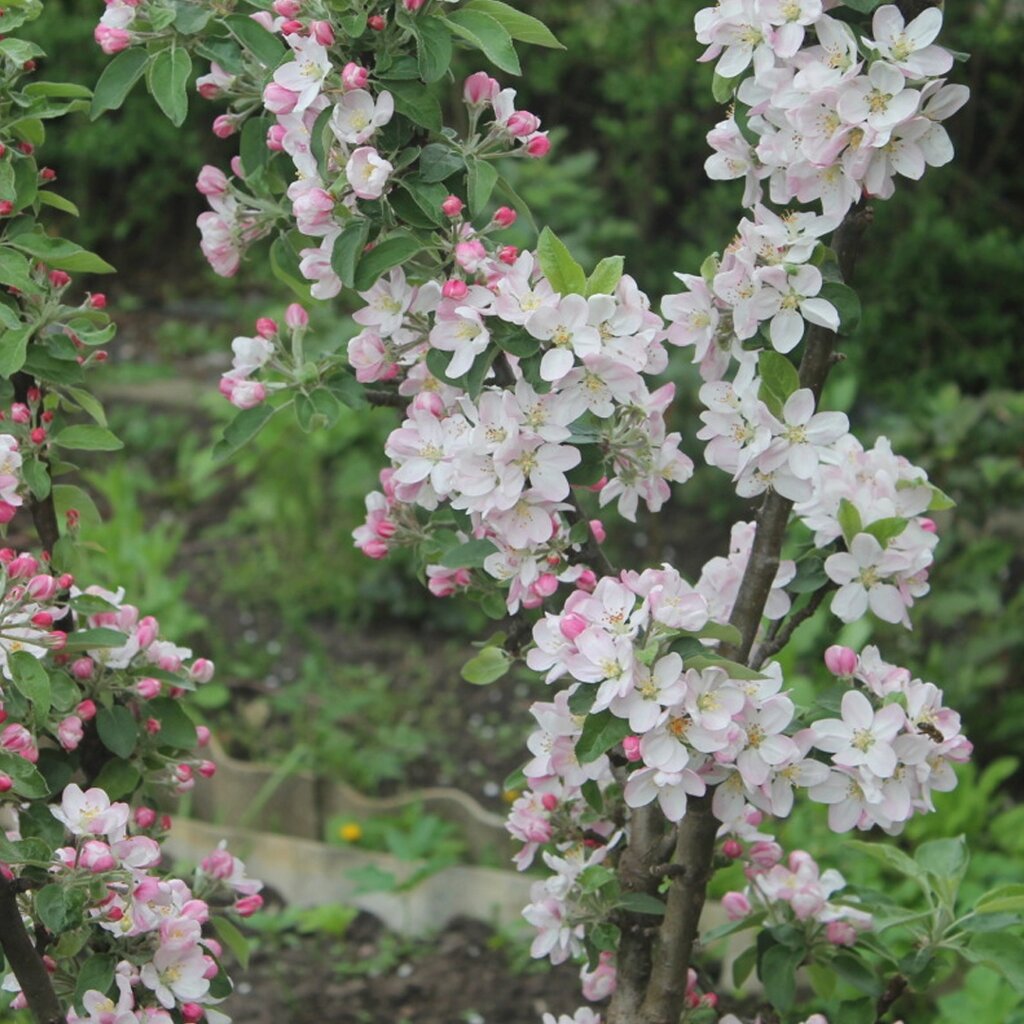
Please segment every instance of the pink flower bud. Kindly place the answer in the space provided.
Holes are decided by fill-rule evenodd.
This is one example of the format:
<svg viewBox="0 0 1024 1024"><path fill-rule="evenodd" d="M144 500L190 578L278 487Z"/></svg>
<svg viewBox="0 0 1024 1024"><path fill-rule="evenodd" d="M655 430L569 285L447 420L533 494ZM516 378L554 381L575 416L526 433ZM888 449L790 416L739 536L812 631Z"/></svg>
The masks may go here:
<svg viewBox="0 0 1024 1024"><path fill-rule="evenodd" d="M258 893L240 898L234 905L234 909L241 917L249 917L256 913L263 905L263 899Z"/></svg>
<svg viewBox="0 0 1024 1024"><path fill-rule="evenodd" d="M513 225L517 219L517 215L516 211L507 206L501 206L495 212L493 218L493 222L501 228L507 228Z"/></svg>
<svg viewBox="0 0 1024 1024"><path fill-rule="evenodd" d="M593 591L597 584L597 578L594 572L589 569L585 569L576 580L576 585L577 589L582 590L589 593Z"/></svg>
<svg viewBox="0 0 1024 1024"><path fill-rule="evenodd" d="M545 810L550 812L555 810L558 805L558 799L554 793L545 793L541 799L541 803Z"/></svg>
<svg viewBox="0 0 1024 1024"><path fill-rule="evenodd" d="M500 91L500 83L481 70L469 76L464 83L464 99L467 104L478 106L493 101Z"/></svg>
<svg viewBox="0 0 1024 1024"><path fill-rule="evenodd" d="M139 680L135 686L136 693L145 700L150 700L156 698L160 693L162 689L162 684L160 680L150 677L146 677Z"/></svg>
<svg viewBox="0 0 1024 1024"><path fill-rule="evenodd" d="M758 867L764 870L769 870L782 860L783 851L780 845L773 841L759 841L752 845L749 852L751 861Z"/></svg>
<svg viewBox="0 0 1024 1024"><path fill-rule="evenodd" d="M498 257L500 261L508 265L514 264L518 258L519 254L518 248L514 246L503 246L498 251Z"/></svg>
<svg viewBox="0 0 1024 1024"><path fill-rule="evenodd" d="M9 792L13 787L13 781L10 776L0 771L0 795Z"/></svg>
<svg viewBox="0 0 1024 1024"><path fill-rule="evenodd" d="M828 923L826 927L826 937L831 944L841 946L851 946L855 944L857 937L857 932L854 926L847 921L835 920Z"/></svg>
<svg viewBox="0 0 1024 1024"><path fill-rule="evenodd" d="M284 145L283 141L286 134L286 129L281 124L275 124L268 129L266 143L268 149L275 152L279 152L283 151Z"/></svg>
<svg viewBox="0 0 1024 1024"><path fill-rule="evenodd" d="M46 602L52 599L58 590L58 584L56 579L50 575L40 574L31 578L26 589L29 597L36 601Z"/></svg>
<svg viewBox="0 0 1024 1024"><path fill-rule="evenodd" d="M140 828L147 829L152 827L157 822L157 812L152 808L145 806L139 806L134 813L134 818L135 822Z"/></svg>
<svg viewBox="0 0 1024 1024"><path fill-rule="evenodd" d="M640 746L641 741L639 737L635 735L627 735L622 742L625 755L628 762L636 762L640 760L642 756Z"/></svg>
<svg viewBox="0 0 1024 1024"><path fill-rule="evenodd" d="M108 845L100 840L89 840L83 843L78 855L78 866L94 873L100 873L112 870L117 866L117 862Z"/></svg>
<svg viewBox="0 0 1024 1024"><path fill-rule="evenodd" d="M278 334L278 325L274 319L267 317L262 317L257 319L255 326L257 335L267 340L273 339Z"/></svg>
<svg viewBox="0 0 1024 1024"><path fill-rule="evenodd" d="M486 259L487 254L482 242L475 240L458 243L455 248L455 261L462 269L474 274L482 262Z"/></svg>
<svg viewBox="0 0 1024 1024"><path fill-rule="evenodd" d="M211 731L206 725L198 725L195 727L197 738L197 745L200 747L205 747L209 745L211 738Z"/></svg>
<svg viewBox="0 0 1024 1024"><path fill-rule="evenodd" d="M212 127L213 133L218 137L224 139L234 135L237 131L237 121L233 116L225 114L216 117L213 122Z"/></svg>
<svg viewBox="0 0 1024 1024"><path fill-rule="evenodd" d="M71 666L71 673L77 679L83 681L91 678L95 668L95 664L91 658L83 656L74 660Z"/></svg>
<svg viewBox="0 0 1024 1024"><path fill-rule="evenodd" d="M205 1014L204 1008L200 1004L194 1003L184 1003L180 1009L184 1024L198 1024L203 1018Z"/></svg>
<svg viewBox="0 0 1024 1024"><path fill-rule="evenodd" d="M301 35L304 30L304 26L301 21L294 19L288 19L281 23L280 28L281 34L286 36L293 35Z"/></svg>
<svg viewBox="0 0 1024 1024"><path fill-rule="evenodd" d="M562 616L559 623L559 629L562 634L567 640L572 641L584 631L588 627L589 623L584 617L577 613L569 613Z"/></svg>
<svg viewBox="0 0 1024 1024"><path fill-rule="evenodd" d="M217 976L219 972L219 968L216 962L212 957L204 956L203 959L205 965L205 969L203 975L204 979L209 980Z"/></svg>
<svg viewBox="0 0 1024 1024"><path fill-rule="evenodd" d="M38 612L30 618L32 623L45 629L52 627L54 620L54 615L49 612Z"/></svg>
<svg viewBox="0 0 1024 1024"><path fill-rule="evenodd" d="M28 406L23 403L15 403L11 406L10 417L13 422L19 424L28 424L31 420L31 412Z"/></svg>
<svg viewBox="0 0 1024 1024"><path fill-rule="evenodd" d="M96 26L93 33L95 41L106 55L112 55L120 52L132 44L132 35L124 29L111 27L101 24Z"/></svg>
<svg viewBox="0 0 1024 1024"><path fill-rule="evenodd" d="M301 10L301 5L298 0L276 0L273 4L273 8L275 12L282 17L288 19L296 18Z"/></svg>
<svg viewBox="0 0 1024 1024"><path fill-rule="evenodd" d="M36 427L30 431L30 439L34 444L41 445L46 441L47 435L45 428L41 427Z"/></svg>
<svg viewBox="0 0 1024 1024"><path fill-rule="evenodd" d="M550 152L551 144L547 134L545 133L536 133L527 143L525 148L527 155L533 158L542 158Z"/></svg>
<svg viewBox="0 0 1024 1024"><path fill-rule="evenodd" d="M403 5L406 10L411 13L414 13L420 10L425 0L403 0Z"/></svg>
<svg viewBox="0 0 1024 1024"><path fill-rule="evenodd" d="M161 730L162 726L159 720L151 716L145 720L144 727L150 735L157 735Z"/></svg>
<svg viewBox="0 0 1024 1024"><path fill-rule="evenodd" d="M96 716L98 708L95 702L91 699L85 699L77 705L75 711L78 717L83 721L90 721Z"/></svg>
<svg viewBox="0 0 1024 1024"><path fill-rule="evenodd" d="M723 843L722 852L724 856L732 860L738 859L743 854L743 847L736 839L728 839Z"/></svg>
<svg viewBox="0 0 1024 1024"><path fill-rule="evenodd" d="M49 282L55 287L60 288L64 287L71 282L71 277L67 272L60 270L51 270L48 275Z"/></svg>
<svg viewBox="0 0 1024 1024"><path fill-rule="evenodd" d="M589 522L590 531L595 541L599 544L604 543L606 536L606 531L600 519L594 519Z"/></svg>
<svg viewBox="0 0 1024 1024"><path fill-rule="evenodd" d="M386 27L386 19L380 14L371 16L367 20L367 26L374 31L383 31Z"/></svg>
<svg viewBox="0 0 1024 1024"><path fill-rule="evenodd" d="M925 517L920 517L917 522L921 528L927 532L932 533L937 533L937 528L936 523L931 518Z"/></svg>
<svg viewBox="0 0 1024 1024"><path fill-rule="evenodd" d="M53 630L47 634L47 643L51 650L58 651L62 650L66 647L68 638L67 633L60 630Z"/></svg>
<svg viewBox="0 0 1024 1024"><path fill-rule="evenodd" d="M532 585L533 591L538 595L544 598L551 596L557 591L558 585L558 579L553 573L543 573Z"/></svg>
<svg viewBox="0 0 1024 1024"><path fill-rule="evenodd" d="M219 169L211 165L204 165L196 181L196 188L202 194L208 196L221 196L227 191L228 183L226 175Z"/></svg>
<svg viewBox="0 0 1024 1024"><path fill-rule="evenodd" d="M304 307L297 303L292 303L287 308L285 314L285 321L287 326L293 330L303 329L309 326L309 317L307 312Z"/></svg>
<svg viewBox="0 0 1024 1024"><path fill-rule="evenodd" d="M189 675L196 683L203 684L210 682L214 676L215 666L211 660L203 658L197 658L189 668Z"/></svg>
<svg viewBox="0 0 1024 1024"><path fill-rule="evenodd" d="M14 518L18 510L17 506L13 505L6 501L0 501L0 524L7 524Z"/></svg>
<svg viewBox="0 0 1024 1024"><path fill-rule="evenodd" d="M730 921L738 921L748 916L752 910L751 903L744 893L736 891L726 892L721 901L722 907Z"/></svg>
<svg viewBox="0 0 1024 1024"><path fill-rule="evenodd" d="M341 74L341 80L343 85L346 90L350 90L363 89L368 81L369 73L367 69L353 62L348 62L343 68Z"/></svg>
<svg viewBox="0 0 1024 1024"><path fill-rule="evenodd" d="M215 775L217 768L215 762L208 760L202 760L197 768L198 773L204 778L211 778Z"/></svg>
<svg viewBox="0 0 1024 1024"><path fill-rule="evenodd" d="M825 665L831 673L837 676L846 678L851 677L857 668L858 656L851 648L839 645L832 645L825 650L824 657Z"/></svg>
<svg viewBox="0 0 1024 1024"><path fill-rule="evenodd" d="M412 408L417 411L421 411L426 412L436 418L440 418L445 413L445 407L443 399L435 391L422 391L417 394L412 403Z"/></svg>
<svg viewBox="0 0 1024 1024"><path fill-rule="evenodd" d="M264 90L263 95L264 106L269 111L277 115L286 115L293 112L299 100L298 94L272 81Z"/></svg>
<svg viewBox="0 0 1024 1024"><path fill-rule="evenodd" d="M446 281L442 288L442 297L458 300L465 298L468 293L468 287L464 281L452 278Z"/></svg>
<svg viewBox="0 0 1024 1024"><path fill-rule="evenodd" d="M524 110L514 112L505 123L505 128L512 137L525 137L536 132L540 123L540 119L532 113Z"/></svg>
<svg viewBox="0 0 1024 1024"><path fill-rule="evenodd" d="M60 722L56 730L58 741L65 750L70 751L76 750L83 738L84 734L82 720L76 715L71 715Z"/></svg>
<svg viewBox="0 0 1024 1024"><path fill-rule="evenodd" d="M367 556L373 559L378 560L382 559L387 556L389 550L387 544L382 540L373 538L366 541L360 545L360 550Z"/></svg>
<svg viewBox="0 0 1024 1024"><path fill-rule="evenodd" d="M66 573L58 577L58 584L61 590L67 590L74 584L74 577L70 574Z"/></svg>
<svg viewBox="0 0 1024 1024"><path fill-rule="evenodd" d="M451 218L459 217L464 207L464 203L458 196L451 194L441 203L441 209L444 214Z"/></svg>
<svg viewBox="0 0 1024 1024"><path fill-rule="evenodd" d="M323 20L315 20L310 22L309 27L309 34L317 42L324 46L330 46L334 44L335 40L335 33L329 21Z"/></svg>

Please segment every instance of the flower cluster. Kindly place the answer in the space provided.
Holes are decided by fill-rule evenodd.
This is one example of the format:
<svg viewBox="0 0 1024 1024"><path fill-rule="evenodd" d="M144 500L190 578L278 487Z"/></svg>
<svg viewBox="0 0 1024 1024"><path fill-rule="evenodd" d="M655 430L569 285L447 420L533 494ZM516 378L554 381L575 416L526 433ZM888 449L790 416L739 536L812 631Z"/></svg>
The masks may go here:
<svg viewBox="0 0 1024 1024"><path fill-rule="evenodd" d="M711 179L745 178L744 206L753 206L761 196L763 180L768 179L772 203L820 203L825 215L839 219L865 194L886 199L893 194L895 174L918 180L927 166L943 166L953 158L952 144L941 123L967 102L968 89L941 78L953 67L953 54L934 43L942 24L942 10L930 6L908 24L896 5L883 5L874 11L871 38L859 38L848 24L823 12L821 0L781 3L777 0L729 0L699 11L695 20L698 40L709 45L702 59L717 59L716 71L735 89L738 110L709 133L708 140L715 152L705 165Z"/></svg>
<svg viewBox="0 0 1024 1024"><path fill-rule="evenodd" d="M743 347L762 330L775 350L788 354L803 338L806 322L836 331L841 323L837 307L822 294L825 282L822 270L811 261L820 254L819 239L836 228L839 219L810 213L796 213L780 216L758 202L753 208L753 219L741 219L736 237L721 259L708 260L701 275L676 274L688 290L663 297L661 310L669 324L667 338L675 344L694 347L694 360L705 380L721 380L734 357L742 362L756 358Z"/></svg>
<svg viewBox="0 0 1024 1024"><path fill-rule="evenodd" d="M731 921L742 920L753 913L763 911L772 924L799 922L808 927L810 942L821 935L831 945L848 946L855 944L858 933L872 928L872 916L852 905L834 902L832 897L846 886L843 876L833 868L822 871L811 855L803 851L792 851L783 864L781 847L771 840L755 842L745 853L745 872L750 884L742 891L731 891L722 897L722 906Z"/></svg>
<svg viewBox="0 0 1024 1024"><path fill-rule="evenodd" d="M394 530L396 503L433 510L443 503L466 516L468 533L495 545L483 568L492 577L509 583L508 608L536 606L562 582L578 581L580 569L552 573L573 541L570 537L570 484L592 482L572 474L585 460L584 451L595 452L609 477L600 481L600 504L615 502L620 513L633 520L641 498L652 512L659 510L669 495L669 482L689 479L693 464L679 449L680 435L667 432L663 414L674 393L670 384L651 393L642 375L662 370L667 356L657 338L660 321L630 277L622 277L609 293L559 295L532 253L521 253L510 264L493 258L476 235L457 244L455 258L473 283L453 278L440 292L430 284L414 289L399 270L362 295L368 305L355 314L365 329L350 342L349 357L361 379L387 380L403 374L398 393L411 397L407 420L390 435L385 449L394 464L387 493L368 499L368 522L355 535L362 548L371 540L378 555L403 537ZM507 376L507 387L489 383L475 396L461 385L483 366L486 380Z"/></svg>
<svg viewBox="0 0 1024 1024"><path fill-rule="evenodd" d="M810 798L829 805L829 824L836 832L877 827L896 834L913 814L934 811L930 793L953 790L957 782L953 766L968 761L973 745L960 731L960 715L943 705L943 691L933 684L911 676L910 671L884 662L875 647L869 645L858 656L848 648L832 647L827 653L827 665L843 678L862 685L842 695L839 718L825 718L812 723L807 733L812 746L831 755L831 767L826 778L810 787Z"/></svg>
<svg viewBox="0 0 1024 1024"><path fill-rule="evenodd" d="M221 947L214 938L202 934L213 913L212 905L230 897L236 914L247 917L261 906L260 882L246 877L243 864L221 847L203 861L191 887L183 879L163 877L156 872L162 858L159 840L163 830L155 811L141 806L132 818L128 803L113 802L102 788L84 790L72 782L49 810L71 836L71 844L55 850L50 889L68 894L68 913L105 931L120 959L105 991L90 988L82 996L83 1015L72 1009L67 1015L68 1024L168 1024L177 1019L225 1024L231 1019L211 1007L223 997L216 995ZM13 974L4 978L3 989L19 993L12 1004L16 1008L26 1005ZM77 965L57 962L55 967L75 970Z"/></svg>

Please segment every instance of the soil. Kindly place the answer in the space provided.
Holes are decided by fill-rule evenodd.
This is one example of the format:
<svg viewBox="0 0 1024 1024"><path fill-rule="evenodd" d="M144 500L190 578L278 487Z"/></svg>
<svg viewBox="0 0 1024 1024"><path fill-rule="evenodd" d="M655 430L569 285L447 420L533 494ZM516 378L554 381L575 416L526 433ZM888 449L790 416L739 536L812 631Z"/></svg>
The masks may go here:
<svg viewBox="0 0 1024 1024"><path fill-rule="evenodd" d="M441 934L414 944L394 938L372 915L359 914L341 940L290 933L275 938L273 947L263 947L254 954L248 972L235 972L242 980L222 1008L239 1024L537 1024L543 1013L572 1013L581 1001L577 967L570 964L539 971L544 965L535 963L517 968L507 944L486 925L466 919L456 919Z"/></svg>

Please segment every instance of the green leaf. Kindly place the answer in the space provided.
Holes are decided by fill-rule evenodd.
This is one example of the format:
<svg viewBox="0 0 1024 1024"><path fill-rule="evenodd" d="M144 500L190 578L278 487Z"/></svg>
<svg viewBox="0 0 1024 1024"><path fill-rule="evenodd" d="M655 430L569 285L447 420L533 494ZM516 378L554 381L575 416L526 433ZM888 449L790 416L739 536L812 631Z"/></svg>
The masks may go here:
<svg viewBox="0 0 1024 1024"><path fill-rule="evenodd" d="M269 159L271 152L268 148L266 142L269 120L261 117L250 117L244 124L241 130L239 138L239 153L246 178L250 178L265 167Z"/></svg>
<svg viewBox="0 0 1024 1024"><path fill-rule="evenodd" d="M26 360L28 340L33 330L33 325L26 325L15 330L5 330L0 338L0 377L9 378L23 367Z"/></svg>
<svg viewBox="0 0 1024 1024"><path fill-rule="evenodd" d="M849 952L840 952L832 961L832 967L842 980L859 991L876 998L882 994L883 986L876 969L871 968L856 954Z"/></svg>
<svg viewBox="0 0 1024 1024"><path fill-rule="evenodd" d="M854 333L859 325L862 313L860 300L856 292L848 286L839 282L825 281L817 297L830 301L836 308L840 319L839 335L845 337Z"/></svg>
<svg viewBox="0 0 1024 1024"><path fill-rule="evenodd" d="M308 301L310 296L310 285L301 275L299 271L299 258L288 240L283 236L279 236L272 243L270 249L270 256L271 270L275 277L283 283L298 297L303 301Z"/></svg>
<svg viewBox="0 0 1024 1024"><path fill-rule="evenodd" d="M440 566L453 569L464 568L479 568L483 566L485 560L497 550L492 541L485 539L474 539L464 543L460 544L444 553L440 560Z"/></svg>
<svg viewBox="0 0 1024 1024"><path fill-rule="evenodd" d="M91 649L98 648L124 647L128 640L128 636L123 632L105 627L97 627L76 631L68 636L68 647Z"/></svg>
<svg viewBox="0 0 1024 1024"><path fill-rule="evenodd" d="M414 176L399 181L399 185L408 193L425 219L425 226L442 226L447 220L440 206L448 194L448 190L439 183L428 183Z"/></svg>
<svg viewBox="0 0 1024 1024"><path fill-rule="evenodd" d="M83 996L90 991L97 991L104 995L108 994L113 985L117 957L111 954L98 954L90 957L77 971L77 977L75 981L75 988L74 1001L77 1008L81 1009Z"/></svg>
<svg viewBox="0 0 1024 1024"><path fill-rule="evenodd" d="M112 801L130 796L135 790L141 781L141 773L131 762L117 758L112 758L105 763L92 785L104 790Z"/></svg>
<svg viewBox="0 0 1024 1024"><path fill-rule="evenodd" d="M31 294L37 290L30 276L30 264L26 257L10 248L0 248L0 284L16 287L19 291Z"/></svg>
<svg viewBox="0 0 1024 1024"><path fill-rule="evenodd" d="M24 798L33 800L43 798L49 794L50 790L44 778L33 764L18 755L5 751L0 751L0 771L9 776L12 780L14 793ZM4 833L0 829L0 837Z"/></svg>
<svg viewBox="0 0 1024 1024"><path fill-rule="evenodd" d="M464 11L478 11L490 16L499 22L513 39L529 44L550 48L566 49L542 21L530 15L524 13L499 0L471 0L460 8Z"/></svg>
<svg viewBox="0 0 1024 1024"><path fill-rule="evenodd" d="M900 517L887 517L875 521L863 527L863 531L873 536L882 547L886 547L889 542L903 533L908 523L907 519Z"/></svg>
<svg viewBox="0 0 1024 1024"><path fill-rule="evenodd" d="M979 899L974 909L977 914L989 914L1009 912L1024 912L1024 883L1009 883L990 890Z"/></svg>
<svg viewBox="0 0 1024 1024"><path fill-rule="evenodd" d="M889 843L877 842L869 842L852 839L846 839L843 844L878 861L895 872L916 880L921 877L921 870L918 864L910 857Z"/></svg>
<svg viewBox="0 0 1024 1024"><path fill-rule="evenodd" d="M268 404L264 403L258 406L239 412L225 428L221 439L214 448L213 454L216 459L221 460L228 458L256 436L274 414L276 409Z"/></svg>
<svg viewBox="0 0 1024 1024"><path fill-rule="evenodd" d="M965 839L961 836L956 838L944 838L932 840L924 843L915 851L914 859L920 867L939 879L960 878L967 867L968 856Z"/></svg>
<svg viewBox="0 0 1024 1024"><path fill-rule="evenodd" d="M66 387L66 391L68 396L101 427L105 427L107 422L105 412L101 402L96 397L86 390L75 387Z"/></svg>
<svg viewBox="0 0 1024 1024"><path fill-rule="evenodd" d="M707 668L717 667L723 670L731 679L740 680L756 680L766 678L763 674L749 667L733 661L709 654L692 656L685 659L687 668L691 668L701 671Z"/></svg>
<svg viewBox="0 0 1024 1024"><path fill-rule="evenodd" d="M624 909L631 912L650 915L664 915L667 909L665 903L656 897L647 893L635 892L622 894L618 904Z"/></svg>
<svg viewBox="0 0 1024 1024"><path fill-rule="evenodd" d="M285 54L285 46L276 35L269 32L248 16L239 14L229 16L223 19L230 33L263 64L269 68L274 68Z"/></svg>
<svg viewBox="0 0 1024 1024"><path fill-rule="evenodd" d="M447 145L440 143L430 143L421 150L419 157L419 175L422 181L429 183L440 182L464 167L465 163L461 154Z"/></svg>
<svg viewBox="0 0 1024 1024"><path fill-rule="evenodd" d="M794 1003L796 984L796 972L804 956L804 949L794 949L781 945L771 945L760 958L758 965L758 975L765 988L765 994L773 1006L782 1014L788 1014Z"/></svg>
<svg viewBox="0 0 1024 1024"><path fill-rule="evenodd" d="M43 189L38 192L37 198L41 204L64 212L76 217L80 216L80 211L76 204L64 196L47 189Z"/></svg>
<svg viewBox="0 0 1024 1024"><path fill-rule="evenodd" d="M837 518L847 546L851 544L854 538L863 531L861 516L856 506L846 498L841 498Z"/></svg>
<svg viewBox="0 0 1024 1024"><path fill-rule="evenodd" d="M355 269L354 286L360 292L368 290L384 272L403 263L425 247L420 240L408 232L396 232L363 255Z"/></svg>
<svg viewBox="0 0 1024 1024"><path fill-rule="evenodd" d="M440 133L443 126L442 112L437 97L418 81L412 82L385 78L384 83L394 99L397 112L408 118L414 123L434 133Z"/></svg>
<svg viewBox="0 0 1024 1024"><path fill-rule="evenodd" d="M736 78L724 78L716 72L713 77L712 84L712 94L715 101L721 104L726 104L731 102L736 84Z"/></svg>
<svg viewBox="0 0 1024 1024"><path fill-rule="evenodd" d="M453 32L482 52L498 68L510 74L517 75L521 74L521 67L510 34L496 18L480 11L463 8L454 12L443 19L451 28Z"/></svg>
<svg viewBox="0 0 1024 1024"><path fill-rule="evenodd" d="M130 91L142 76L150 56L144 48L129 48L116 55L101 74L94 91L90 108L90 117L93 121L106 111L120 108Z"/></svg>
<svg viewBox="0 0 1024 1024"><path fill-rule="evenodd" d="M718 623L709 621L697 634L698 638L717 640L729 645L735 646L741 643L742 635L738 628L729 624Z"/></svg>
<svg viewBox="0 0 1024 1024"><path fill-rule="evenodd" d="M475 216L484 208L488 201L498 180L498 172L490 162L475 158L470 158L468 162L468 196L470 213Z"/></svg>
<svg viewBox="0 0 1024 1024"><path fill-rule="evenodd" d="M63 518L69 509L74 508L81 514L83 521L97 526L102 522L102 518L91 496L84 490L78 486L66 484L53 484L52 491L58 517Z"/></svg>
<svg viewBox="0 0 1024 1024"><path fill-rule="evenodd" d="M506 674L509 670L513 662L512 656L501 647L491 646L485 648L478 654L463 665L461 671L462 678L468 682L478 685L486 685L492 683Z"/></svg>
<svg viewBox="0 0 1024 1024"><path fill-rule="evenodd" d="M215 916L211 920L214 929L220 939L231 951L243 969L247 969L249 964L250 952L249 942L235 925L223 917Z"/></svg>
<svg viewBox="0 0 1024 1024"><path fill-rule="evenodd" d="M589 713L596 699L596 687L586 685L582 685L569 696L568 704L570 712L574 715L585 715Z"/></svg>
<svg viewBox="0 0 1024 1024"><path fill-rule="evenodd" d="M584 293L586 289L586 276L582 268L573 258L565 245L549 227L545 227L538 238L537 247L537 254L541 269L554 290L563 295Z"/></svg>
<svg viewBox="0 0 1024 1024"><path fill-rule="evenodd" d="M10 240L15 247L37 258L53 268L74 272L107 273L115 273L115 268L98 256L67 240L48 236L40 233L30 232Z"/></svg>
<svg viewBox="0 0 1024 1024"><path fill-rule="evenodd" d="M612 294L622 277L624 265L624 256L611 256L601 260L587 279L584 292L587 297L600 294Z"/></svg>
<svg viewBox="0 0 1024 1024"><path fill-rule="evenodd" d="M1024 939L1011 932L974 934L964 952L970 960L990 966L1002 974L1018 993L1024 995Z"/></svg>
<svg viewBox="0 0 1024 1024"><path fill-rule="evenodd" d="M579 762L584 764L592 762L624 739L630 732L629 722L616 716L606 710L595 714L591 714L585 719L581 735L576 741L575 750Z"/></svg>
<svg viewBox="0 0 1024 1024"><path fill-rule="evenodd" d="M51 688L48 674L38 659L26 651L17 651L10 655L9 661L15 688L33 704L37 716L45 716L51 707Z"/></svg>
<svg viewBox="0 0 1024 1024"><path fill-rule="evenodd" d="M768 350L761 353L758 359L758 371L761 378L761 383L758 396L760 400L766 404L775 417L782 419L784 403L800 387L799 374L790 360L782 354Z"/></svg>
<svg viewBox="0 0 1024 1024"><path fill-rule="evenodd" d="M431 83L443 78L451 63L452 55L452 45L451 32L440 18L427 16L414 21L417 39L417 59L420 75L424 82Z"/></svg>
<svg viewBox="0 0 1024 1024"><path fill-rule="evenodd" d="M956 502L943 491L933 484L929 484L933 495L927 511L942 511L956 507Z"/></svg>
<svg viewBox="0 0 1024 1024"><path fill-rule="evenodd" d="M156 735L158 746L190 749L196 745L196 729L194 723L182 707L180 702L172 698L162 697L149 701L148 706L154 716L161 724L161 729Z"/></svg>
<svg viewBox="0 0 1024 1024"><path fill-rule="evenodd" d="M188 109L188 101L187 88L192 69L191 58L187 50L172 44L169 48L160 51L146 69L147 87L160 108L176 128L184 122Z"/></svg>
<svg viewBox="0 0 1024 1024"><path fill-rule="evenodd" d="M114 435L110 430L95 424L81 424L66 427L59 431L52 439L55 445L62 448L74 450L97 451L115 451L124 448L123 442Z"/></svg>
<svg viewBox="0 0 1024 1024"><path fill-rule="evenodd" d="M80 890L67 890L59 884L50 884L36 892L34 901L36 914L44 926L55 935L59 934L79 922L86 895Z"/></svg>
<svg viewBox="0 0 1024 1024"><path fill-rule="evenodd" d="M874 11L875 9L884 0L841 0L842 5L858 12L866 14Z"/></svg>
<svg viewBox="0 0 1024 1024"><path fill-rule="evenodd" d="M98 713L96 719L98 733L103 744L113 753L119 757L126 759L131 756L136 746L138 735L137 725L130 711L122 706L116 705L108 708L102 708Z"/></svg>

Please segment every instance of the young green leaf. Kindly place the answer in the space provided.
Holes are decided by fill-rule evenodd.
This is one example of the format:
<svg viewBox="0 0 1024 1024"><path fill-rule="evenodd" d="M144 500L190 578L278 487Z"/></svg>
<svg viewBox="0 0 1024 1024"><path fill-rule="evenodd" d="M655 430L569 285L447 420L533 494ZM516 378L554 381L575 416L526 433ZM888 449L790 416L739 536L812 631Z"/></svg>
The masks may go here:
<svg viewBox="0 0 1024 1024"><path fill-rule="evenodd" d="M566 49L542 21L518 10L501 0L471 0L460 8L465 11L476 11L489 15L501 23L512 39L529 44L550 48Z"/></svg>
<svg viewBox="0 0 1024 1024"><path fill-rule="evenodd" d="M521 67L510 34L502 24L492 16L481 11L463 8L453 12L444 19L453 32L482 52L498 68L510 74L517 75L521 74Z"/></svg>
<svg viewBox="0 0 1024 1024"><path fill-rule="evenodd" d="M554 290L563 295L574 294L583 294L586 290L586 276L581 266L574 260L566 246L549 227L545 227L538 238L537 255L542 270Z"/></svg>
<svg viewBox="0 0 1024 1024"><path fill-rule="evenodd" d="M186 49L173 45L168 48L160 51L146 68L147 87L160 108L176 128L184 122L188 109L188 99L187 88L192 69L191 57Z"/></svg>
<svg viewBox="0 0 1024 1024"><path fill-rule="evenodd" d="M513 662L512 657L503 648L492 646L485 648L462 666L461 675L463 679L476 685L487 685L504 676L509 670Z"/></svg>
<svg viewBox="0 0 1024 1024"><path fill-rule="evenodd" d="M116 55L103 71L94 90L89 113L92 120L96 120L105 111L119 109L136 82L142 77L150 58L148 52L141 47L127 49Z"/></svg>
<svg viewBox="0 0 1024 1024"><path fill-rule="evenodd" d="M580 737L576 740L575 751L580 764L590 763L620 742L630 733L629 721L613 716L609 710L586 716Z"/></svg>

